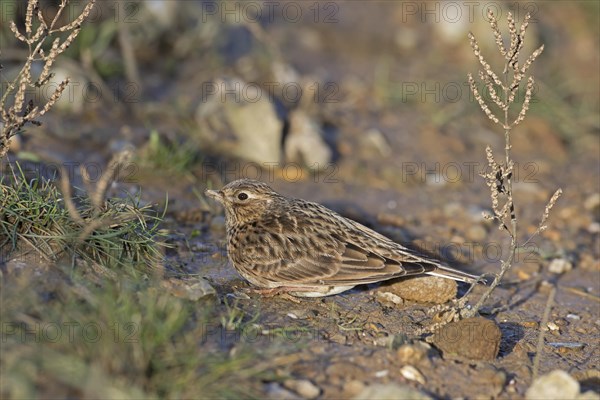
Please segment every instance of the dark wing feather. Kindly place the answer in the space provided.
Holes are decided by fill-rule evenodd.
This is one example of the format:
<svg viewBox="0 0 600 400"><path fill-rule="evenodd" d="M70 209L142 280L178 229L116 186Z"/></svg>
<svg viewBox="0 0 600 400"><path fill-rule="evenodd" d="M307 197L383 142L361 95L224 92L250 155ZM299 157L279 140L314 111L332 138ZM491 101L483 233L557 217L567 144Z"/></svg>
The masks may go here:
<svg viewBox="0 0 600 400"><path fill-rule="evenodd" d="M382 243L395 243L384 237L371 237L368 228L335 214L321 206L313 203L302 203L302 207L294 207L281 214L273 214L268 218L263 219L257 227L257 235L248 235L250 241L245 244L246 248L244 260L239 263L245 265L256 281L262 280L265 285L281 283L287 286L302 285L354 285L372 283L401 276L423 274L436 268L434 264L423 263L416 259L404 262L389 256L394 252L377 246ZM258 237L258 232L262 232L262 237Z"/></svg>
<svg viewBox="0 0 600 400"><path fill-rule="evenodd" d="M254 281L266 286L281 284L286 286L339 285L346 285L350 286L377 282L403 276L419 275L435 272L443 268L461 273L412 252L382 235L356 222L342 217L316 203L299 201L282 213L274 213L263 219L255 229L256 235L248 235L243 258L239 264L244 265L245 272L251 275Z"/></svg>

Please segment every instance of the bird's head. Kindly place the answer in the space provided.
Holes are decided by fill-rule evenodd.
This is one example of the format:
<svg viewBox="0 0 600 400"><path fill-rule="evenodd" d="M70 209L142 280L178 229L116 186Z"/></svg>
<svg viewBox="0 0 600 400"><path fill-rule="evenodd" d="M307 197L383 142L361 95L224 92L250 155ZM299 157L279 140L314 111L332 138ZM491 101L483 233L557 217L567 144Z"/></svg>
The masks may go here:
<svg viewBox="0 0 600 400"><path fill-rule="evenodd" d="M266 184L255 180L247 179L241 179L229 183L220 190L206 190L206 195L213 198L224 206L227 226L243 223L247 223L261 218L264 213L276 202L283 198Z"/></svg>

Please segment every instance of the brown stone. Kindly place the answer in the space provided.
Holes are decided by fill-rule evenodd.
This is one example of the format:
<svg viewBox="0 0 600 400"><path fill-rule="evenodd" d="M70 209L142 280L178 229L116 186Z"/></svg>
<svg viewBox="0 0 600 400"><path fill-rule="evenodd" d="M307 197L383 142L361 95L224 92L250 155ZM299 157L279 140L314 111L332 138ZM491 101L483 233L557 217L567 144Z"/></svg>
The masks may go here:
<svg viewBox="0 0 600 400"><path fill-rule="evenodd" d="M405 300L426 303L443 304L455 298L457 293L457 285L455 281L444 278L432 276L424 276L400 280L391 284L382 286L379 290L394 294Z"/></svg>
<svg viewBox="0 0 600 400"><path fill-rule="evenodd" d="M444 357L451 356L456 356L474 360L494 360L497 356L499 351L501 336L501 332L499 328L493 321L480 317L466 319L456 322L449 323L438 330L433 337L433 344L442 351Z"/></svg>

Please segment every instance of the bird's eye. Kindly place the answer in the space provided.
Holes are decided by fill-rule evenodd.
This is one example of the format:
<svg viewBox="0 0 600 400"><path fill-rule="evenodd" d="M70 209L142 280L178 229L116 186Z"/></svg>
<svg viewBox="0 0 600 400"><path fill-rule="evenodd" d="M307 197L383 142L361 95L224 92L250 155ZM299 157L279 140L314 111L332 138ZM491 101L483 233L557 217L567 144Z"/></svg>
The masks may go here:
<svg viewBox="0 0 600 400"><path fill-rule="evenodd" d="M244 200L248 199L248 194L247 194L243 192L242 192L240 193L239 193L237 197L238 197L238 199L243 201Z"/></svg>

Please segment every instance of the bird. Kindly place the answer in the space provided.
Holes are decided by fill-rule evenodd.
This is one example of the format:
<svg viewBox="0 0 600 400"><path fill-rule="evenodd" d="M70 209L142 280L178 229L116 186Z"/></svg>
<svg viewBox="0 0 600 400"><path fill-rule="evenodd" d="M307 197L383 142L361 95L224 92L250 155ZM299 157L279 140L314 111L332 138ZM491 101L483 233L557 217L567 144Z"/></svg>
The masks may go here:
<svg viewBox="0 0 600 400"><path fill-rule="evenodd" d="M217 190L206 190L206 195L216 200L224 207L228 256L233 266L241 276L264 293L274 292L299 297L320 297L338 294L360 285L380 282L400 277L431 275L471 283L478 282L480 277L450 267L437 260L418 253L353 220L344 217L320 204L279 194L264 182L250 179L238 179Z"/></svg>

